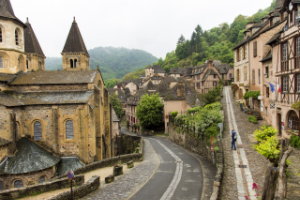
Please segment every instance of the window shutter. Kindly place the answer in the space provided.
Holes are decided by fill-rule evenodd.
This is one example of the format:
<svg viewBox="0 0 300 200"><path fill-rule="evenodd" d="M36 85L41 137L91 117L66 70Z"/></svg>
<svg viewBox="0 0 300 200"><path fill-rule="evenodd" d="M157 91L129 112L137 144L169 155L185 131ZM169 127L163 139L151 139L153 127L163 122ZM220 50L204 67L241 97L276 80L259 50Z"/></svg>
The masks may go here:
<svg viewBox="0 0 300 200"><path fill-rule="evenodd" d="M4 185L3 181L0 181L0 191L4 190Z"/></svg>
<svg viewBox="0 0 300 200"><path fill-rule="evenodd" d="M23 182L20 180L18 180L14 182L14 188L20 188L24 187Z"/></svg>
<svg viewBox="0 0 300 200"><path fill-rule="evenodd" d="M74 139L73 123L71 120L70 121L69 119L66 123L66 139Z"/></svg>
<svg viewBox="0 0 300 200"><path fill-rule="evenodd" d="M41 184L45 182L45 177L43 176L39 178L38 183Z"/></svg>
<svg viewBox="0 0 300 200"><path fill-rule="evenodd" d="M255 58L257 55L257 43L256 40L253 44L253 52Z"/></svg>
<svg viewBox="0 0 300 200"><path fill-rule="evenodd" d="M0 57L0 68L3 68L3 59L4 58Z"/></svg>
<svg viewBox="0 0 300 200"><path fill-rule="evenodd" d="M34 123L34 140L37 141L38 141L42 140L42 127L41 122L37 121Z"/></svg>

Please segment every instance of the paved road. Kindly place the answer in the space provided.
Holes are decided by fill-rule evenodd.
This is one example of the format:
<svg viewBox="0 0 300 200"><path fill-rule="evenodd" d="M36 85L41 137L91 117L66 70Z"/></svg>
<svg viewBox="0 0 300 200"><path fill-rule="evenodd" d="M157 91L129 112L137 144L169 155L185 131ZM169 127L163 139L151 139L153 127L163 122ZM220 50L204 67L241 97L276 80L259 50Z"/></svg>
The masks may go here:
<svg viewBox="0 0 300 200"><path fill-rule="evenodd" d="M177 200L196 200L201 199L203 184L203 175L202 168L198 160L180 148L176 145L170 142L160 138L150 138L149 136L148 140L151 144L156 152L160 160L160 164L156 172L152 177L136 194L132 196L131 200L140 200L144 199L159 200L170 200L168 199Z"/></svg>

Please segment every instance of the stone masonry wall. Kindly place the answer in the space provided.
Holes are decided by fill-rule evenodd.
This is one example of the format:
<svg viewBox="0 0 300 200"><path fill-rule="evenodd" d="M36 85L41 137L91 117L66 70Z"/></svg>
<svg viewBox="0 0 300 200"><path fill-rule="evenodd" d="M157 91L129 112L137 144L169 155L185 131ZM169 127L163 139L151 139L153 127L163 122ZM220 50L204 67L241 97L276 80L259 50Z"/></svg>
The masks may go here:
<svg viewBox="0 0 300 200"><path fill-rule="evenodd" d="M70 187L70 182L68 178L62 178L64 179L55 180L34 186L30 186L26 187L13 189L7 190L0 192L0 199L3 200L7 200L16 199L36 194L64 188L66 188ZM75 186L81 186L84 182L84 175L80 175L75 177Z"/></svg>
<svg viewBox="0 0 300 200"><path fill-rule="evenodd" d="M78 199L83 197L92 192L98 189L100 185L100 177L98 176L94 176L91 178L85 183L81 186L74 188L73 193L73 197L74 199ZM71 197L71 192L69 191L62 193L48 200L72 200Z"/></svg>
<svg viewBox="0 0 300 200"><path fill-rule="evenodd" d="M213 200L217 200L219 195L220 188L220 184L222 180L223 174L224 157L223 156L223 148L222 143L218 135L217 140L217 145L220 149L218 151L213 153L213 151L211 149L210 145L208 145L205 138L203 139L195 139L195 137L190 136L191 133L187 134L186 132L182 133L177 133L176 129L172 123L169 123L169 138L174 142L193 152L202 156L209 160L211 162L213 162L213 155L214 153L214 160L217 167L217 173L215 177L213 191L213 193L210 199ZM190 132L192 132L191 129Z"/></svg>
<svg viewBox="0 0 300 200"><path fill-rule="evenodd" d="M75 84L73 85L28 85L14 86L10 86L10 88L11 88L18 92L31 91L63 91L68 90L66 91L75 90L88 90L88 85L86 84Z"/></svg>

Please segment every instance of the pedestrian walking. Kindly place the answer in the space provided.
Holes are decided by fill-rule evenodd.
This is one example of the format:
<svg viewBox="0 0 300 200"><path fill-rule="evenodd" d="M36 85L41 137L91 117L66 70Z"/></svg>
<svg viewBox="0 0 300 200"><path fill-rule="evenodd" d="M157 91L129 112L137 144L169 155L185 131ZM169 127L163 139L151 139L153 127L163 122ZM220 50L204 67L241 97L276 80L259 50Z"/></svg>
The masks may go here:
<svg viewBox="0 0 300 200"><path fill-rule="evenodd" d="M236 150L236 145L235 144L237 137L237 135L236 130L235 132L233 128L231 134L232 140L231 145L231 149Z"/></svg>

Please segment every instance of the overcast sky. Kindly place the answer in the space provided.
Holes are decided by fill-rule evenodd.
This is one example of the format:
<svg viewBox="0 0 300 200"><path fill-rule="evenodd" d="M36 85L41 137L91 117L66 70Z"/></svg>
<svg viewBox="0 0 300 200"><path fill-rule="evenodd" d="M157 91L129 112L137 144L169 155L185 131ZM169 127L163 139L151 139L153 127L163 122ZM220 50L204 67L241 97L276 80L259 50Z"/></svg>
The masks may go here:
<svg viewBox="0 0 300 200"><path fill-rule="evenodd" d="M207 30L217 26L223 22L232 23L235 17L241 14L250 16L259 10L270 6L272 0L11 0L12 5L16 16L25 23L27 17L28 17L43 50L47 57L59 57L62 50L74 16L75 16L88 50L100 46L123 47L133 49L139 49L147 51L157 57L165 57L166 53L175 49L178 38L183 34L185 38L189 38L197 24L201 25L203 30Z"/></svg>

